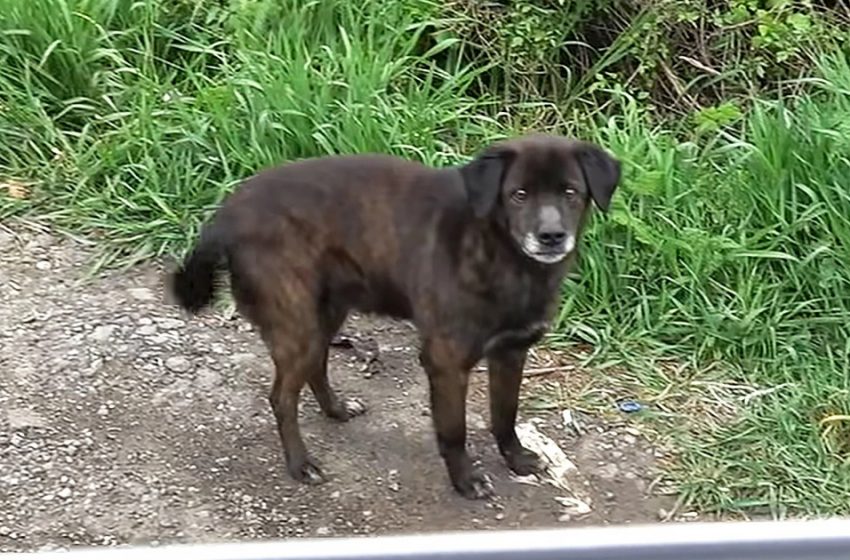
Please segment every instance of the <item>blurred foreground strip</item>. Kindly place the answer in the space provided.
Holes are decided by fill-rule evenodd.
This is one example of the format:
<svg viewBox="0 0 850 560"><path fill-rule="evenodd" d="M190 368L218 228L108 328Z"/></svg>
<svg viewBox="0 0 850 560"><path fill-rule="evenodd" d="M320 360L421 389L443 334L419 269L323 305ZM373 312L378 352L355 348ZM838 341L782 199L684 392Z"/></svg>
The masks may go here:
<svg viewBox="0 0 850 560"><path fill-rule="evenodd" d="M284 560L307 559L434 560L438 559L501 560L620 560L850 560L850 520L831 519L812 521L689 523L525 531L497 531L326 539L301 539L278 541L218 544L161 546L156 548L120 548L78 549L68 552L45 552L26 555L33 560L50 559L75 560L79 559L162 560Z"/></svg>

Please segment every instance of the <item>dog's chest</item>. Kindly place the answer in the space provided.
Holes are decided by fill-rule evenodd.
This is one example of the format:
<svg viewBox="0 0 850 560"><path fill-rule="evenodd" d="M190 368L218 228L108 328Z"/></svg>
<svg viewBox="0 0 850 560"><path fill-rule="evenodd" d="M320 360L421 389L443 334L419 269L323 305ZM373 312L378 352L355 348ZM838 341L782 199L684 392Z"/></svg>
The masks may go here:
<svg viewBox="0 0 850 560"><path fill-rule="evenodd" d="M464 323L475 329L475 335L485 353L510 348L526 348L540 340L547 328L547 322L556 303L564 267L559 265L544 268L524 258L518 258L515 252L507 249L495 239L484 236L470 236L462 242L458 266L459 293L444 303L451 308L450 312L462 315Z"/></svg>
<svg viewBox="0 0 850 560"><path fill-rule="evenodd" d="M547 330L549 315L557 297L557 283L546 278L536 278L531 275L516 274L512 277L505 275L501 277L494 277L489 308L490 309L486 340L484 346L485 353L498 349L517 348L525 348L534 344L540 340Z"/></svg>

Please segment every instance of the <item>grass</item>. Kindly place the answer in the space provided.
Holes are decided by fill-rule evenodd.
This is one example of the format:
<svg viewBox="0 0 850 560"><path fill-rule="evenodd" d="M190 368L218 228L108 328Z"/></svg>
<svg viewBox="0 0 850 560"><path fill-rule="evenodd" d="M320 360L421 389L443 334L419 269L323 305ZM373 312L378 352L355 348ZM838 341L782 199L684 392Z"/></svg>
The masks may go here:
<svg viewBox="0 0 850 560"><path fill-rule="evenodd" d="M625 178L610 216L594 220L584 247L579 279L568 281L554 344L592 343L599 363L618 363L651 402L677 416L668 435L680 454L673 471L687 505L706 511L806 515L848 514L846 495L850 492L850 343L850 198L846 186L850 171L850 66L840 54L821 53L818 77L795 99L756 99L747 113L721 126L705 127L693 119L658 125L643 102L616 88L604 113L578 114L577 104L557 106L557 114L574 116L557 127L601 142L624 160ZM438 164L455 163L493 138L514 132L514 122L546 122L535 113L557 104L557 99L517 108L496 97L472 95L482 67L463 67L456 38L433 39L427 23L440 12L427 0L364 1L360 3L248 0L199 9L194 1L46 0L0 1L0 184L30 186L0 197L0 216L28 213L98 238L110 258L127 262L182 251L192 239L202 218L238 180L264 166L289 159L325 153L377 151L394 153ZM669 367L670 357L690 367Z"/></svg>
<svg viewBox="0 0 850 560"><path fill-rule="evenodd" d="M413 21L405 3L367 2L358 7L346 2L246 2L230 13L190 12L190 2L167 3L150 1L135 2L129 10L107 0L65 2L42 0L26 3L0 0L3 39L0 48L1 132L9 140L0 147L0 160L5 174L39 182L35 202L61 224L95 233L140 258L162 254L188 243L202 214L241 178L278 161L329 152L387 151L440 163L457 157L497 128L481 116L488 101L464 95L476 73L470 69L436 70L429 60L447 45L436 44L428 53L416 54L423 25Z"/></svg>
<svg viewBox="0 0 850 560"><path fill-rule="evenodd" d="M821 77L811 95L787 101L758 102L740 123L704 138L694 134L687 125L674 131L650 127L633 101L625 98L618 116L600 124L594 133L626 161L627 176L611 219L598 221L583 254L582 280L567 287L560 332L627 355L635 349L683 357L697 364L724 364L726 379L759 388L761 396L738 402L741 414L734 422L705 423L703 414L684 442L679 478L687 498L703 510L765 512L776 515L848 513L845 497L850 486L850 377L848 371L850 316L850 275L844 263L850 262L850 195L846 189L850 170L850 138L846 116L850 110L850 72L843 56L823 57ZM693 380L683 377L670 382L685 386ZM685 420L695 412L681 409Z"/></svg>

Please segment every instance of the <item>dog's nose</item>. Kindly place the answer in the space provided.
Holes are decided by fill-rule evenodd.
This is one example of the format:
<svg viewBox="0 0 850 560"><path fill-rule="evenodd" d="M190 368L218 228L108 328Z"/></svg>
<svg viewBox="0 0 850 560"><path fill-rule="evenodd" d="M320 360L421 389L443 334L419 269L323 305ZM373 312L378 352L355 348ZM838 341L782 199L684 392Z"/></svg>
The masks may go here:
<svg viewBox="0 0 850 560"><path fill-rule="evenodd" d="M549 247L556 247L561 245L566 241L567 233L562 230L547 230L545 231L540 231L537 235L539 242L543 245Z"/></svg>

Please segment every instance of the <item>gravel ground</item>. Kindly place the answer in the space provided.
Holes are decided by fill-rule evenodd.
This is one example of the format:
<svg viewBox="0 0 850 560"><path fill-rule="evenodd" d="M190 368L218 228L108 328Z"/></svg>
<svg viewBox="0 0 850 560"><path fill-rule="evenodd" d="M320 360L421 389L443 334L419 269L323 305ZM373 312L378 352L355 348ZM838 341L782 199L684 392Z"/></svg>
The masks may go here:
<svg viewBox="0 0 850 560"><path fill-rule="evenodd" d="M0 552L104 545L232 541L309 536L403 533L482 528L519 528L655 521L672 499L651 494L651 481L656 478L655 452L626 418L616 425L585 416L580 436L562 427L560 412L536 414L539 429L557 442L579 469L572 477L577 493L590 498L591 512L570 516L556 499L565 493L548 484L534 485L513 479L502 463L486 429L486 375L474 376L469 413L471 447L492 475L498 497L490 502L469 502L453 493L437 451L428 415L425 380L416 360L415 334L407 324L354 316L343 330L352 344L335 347L330 366L332 380L341 393L362 398L370 407L367 414L341 426L322 417L308 391L302 400L302 434L331 480L318 488L296 484L287 477L266 396L272 369L262 344L244 321L218 312L189 320L162 299L162 268L156 263L91 278L84 276L93 255L85 246L31 225L0 224L0 539Z"/></svg>

